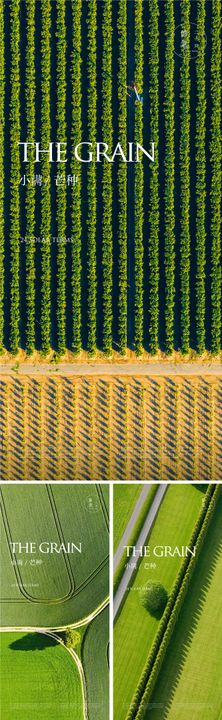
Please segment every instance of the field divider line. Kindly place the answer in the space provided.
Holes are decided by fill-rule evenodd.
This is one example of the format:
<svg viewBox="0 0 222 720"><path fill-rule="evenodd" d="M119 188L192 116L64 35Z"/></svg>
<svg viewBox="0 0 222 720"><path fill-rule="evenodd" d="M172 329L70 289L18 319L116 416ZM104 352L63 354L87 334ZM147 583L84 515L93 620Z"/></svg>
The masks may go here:
<svg viewBox="0 0 222 720"><path fill-rule="evenodd" d="M134 562L132 563L132 567L127 567L121 579L114 598L114 612L113 619L115 619L123 602L125 596L130 582L138 567L140 557L139 548L146 543L147 538L155 520L161 504L167 489L169 485L161 483L157 490L152 504L150 508L136 543L135 549Z"/></svg>

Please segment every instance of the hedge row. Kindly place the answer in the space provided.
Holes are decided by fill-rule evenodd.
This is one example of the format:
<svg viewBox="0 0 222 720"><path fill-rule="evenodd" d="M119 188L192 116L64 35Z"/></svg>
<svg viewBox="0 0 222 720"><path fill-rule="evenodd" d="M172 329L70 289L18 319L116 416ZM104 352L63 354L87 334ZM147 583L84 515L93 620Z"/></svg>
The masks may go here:
<svg viewBox="0 0 222 720"><path fill-rule="evenodd" d="M79 353L81 349L81 236L82 232L81 201L81 171L80 164L76 159L72 150L71 165L71 174L78 177L77 184L72 188L71 211L72 239L72 348L75 353ZM72 124L71 135L72 149L81 141L82 131L81 98L81 24L82 0L75 0L75 4L72 2L72 39L73 45L71 63L71 72L73 92L72 95Z"/></svg>
<svg viewBox="0 0 222 720"><path fill-rule="evenodd" d="M20 315L19 278L19 268L20 250L19 246L20 228L20 209L19 194L20 164L19 149L17 143L20 136L20 70L19 66L20 50L20 21L19 17L20 5L19 0L14 0L10 5L10 17L11 71L10 81L11 83L10 106L10 137L11 157L10 180L10 267L11 271L10 294L10 349L13 354L17 353L20 336L19 327Z"/></svg>
<svg viewBox="0 0 222 720"><path fill-rule="evenodd" d="M41 171L43 182L41 189L41 226L40 230L41 240L41 254L42 258L41 273L41 347L44 354L48 353L50 349L50 331L51 295L50 291L51 273L50 261L51 253L51 245L50 241L51 233L51 210L50 187L50 163L48 163L48 155L43 153L41 161ZM42 99L41 106L41 143L43 148L48 147L51 138L50 137L51 124L50 119L50 79L51 73L50 58L51 26L51 4L50 0L45 0L41 5L41 95Z"/></svg>
<svg viewBox="0 0 222 720"><path fill-rule="evenodd" d="M66 346L66 243L65 239L66 235L66 164L58 164L57 171L59 178L57 189L57 232L58 238L57 261L57 322L58 344L58 354L64 354ZM63 0L57 0L56 5L56 23L57 45L57 133L58 142L66 143L66 5Z"/></svg>
<svg viewBox="0 0 222 720"><path fill-rule="evenodd" d="M158 0L150 0L149 7L149 71L150 75L149 92L150 120L150 133L151 141L155 143L155 163L152 164L150 181L149 202L149 345L151 353L156 354L158 347L159 291L159 157L158 153L159 131L159 19L159 5Z"/></svg>
<svg viewBox="0 0 222 720"><path fill-rule="evenodd" d="M175 286L175 227L174 194L175 163L174 152L174 57L174 35L175 31L174 12L174 0L165 0L164 8L165 12L165 74L164 78L165 90L164 104L165 126L165 186L164 190L165 202L165 232L164 230L165 244L164 260L165 268L165 347L167 353L172 353L174 346L174 308Z"/></svg>
<svg viewBox="0 0 222 720"><path fill-rule="evenodd" d="M201 545L213 513L218 496L220 492L220 486L209 485L206 493L204 502L200 512L189 543L189 547L196 547L197 552L195 557L189 556L184 558L169 598L167 605L160 623L145 667L135 694L133 700L130 710L127 716L127 720L142 720L146 711L165 653L184 595L188 585L191 573L195 565Z"/></svg>
<svg viewBox="0 0 222 720"><path fill-rule="evenodd" d="M112 281L113 255L112 228L112 164L107 162L103 162L102 193L103 205L102 228L102 270L103 292L103 348L104 352L110 355L112 351ZM103 5L102 35L103 41L102 64L102 124L103 142L106 142L111 148L113 135L112 124L112 20L112 0L107 0Z"/></svg>
<svg viewBox="0 0 222 720"><path fill-rule="evenodd" d="M88 186L87 190L88 198L88 217L87 221L88 231L87 264L88 292L88 329L87 348L89 353L92 354L96 351L96 315L97 280L96 273L96 165L94 161L88 164ZM88 31L87 35L88 47L87 67L88 79L88 136L93 146L96 141L97 107L96 67L96 39L97 17L97 0L88 0L88 10L87 21Z"/></svg>
<svg viewBox="0 0 222 720"><path fill-rule="evenodd" d="M3 349L4 341L4 150L3 152L4 144L4 111L5 89L5 74L4 59L5 55L4 38L4 7L2 2L0 5L0 146L1 150L0 157L0 175L1 179L0 186L0 353Z"/></svg>
<svg viewBox="0 0 222 720"><path fill-rule="evenodd" d="M134 546L136 543L143 526L148 513L151 507L158 488L158 484L153 484L150 488L148 495L142 507L136 523L128 541L128 545ZM125 570L126 564L130 560L127 558L126 549L122 556L114 575L114 596L116 592L121 580Z"/></svg>
<svg viewBox="0 0 222 720"><path fill-rule="evenodd" d="M35 234L35 185L31 183L26 186L26 235L27 239L26 244L26 350L29 355L35 350L35 244L33 241ZM35 0L31 0L26 4L27 20L27 34L26 57L26 82L25 86L26 100L27 142L35 142ZM30 160L26 168L27 175L33 177L35 172L34 155L30 156Z"/></svg>
<svg viewBox="0 0 222 720"><path fill-rule="evenodd" d="M198 0L197 5L197 34L196 38L197 46L196 69L197 105L196 106L196 263L197 267L196 274L196 345L198 353L203 353L205 348L205 274L206 254L205 245L206 241L205 218L206 190L206 163L205 150L206 128L206 91L205 68L205 17L206 13L205 4L205 0Z"/></svg>
<svg viewBox="0 0 222 720"><path fill-rule="evenodd" d="M135 163L134 206L135 232L135 257L134 261L135 271L135 305L134 309L135 315L135 351L137 355L142 352L143 342L143 248L143 189L144 185L143 170L143 163ZM135 76L140 90L142 89L143 79L143 0L137 0L135 7ZM143 145L143 105L137 101L135 104L135 136L137 142Z"/></svg>
<svg viewBox="0 0 222 720"><path fill-rule="evenodd" d="M117 182L118 192L118 232L119 254L118 281L119 286L118 303L118 336L120 348L120 352L124 354L127 346L127 174L125 164L120 162L118 166ZM126 100L127 96L123 91L123 86L127 86L127 0L119 0L117 28L118 34L118 132L118 138L123 149L126 148L127 128L127 109Z"/></svg>
<svg viewBox="0 0 222 720"><path fill-rule="evenodd" d="M212 99L211 132L210 150L211 160L211 268L211 308L212 312L211 325L211 345L213 353L219 353L221 345L221 186L221 98L221 0L212 0L212 24L211 28L212 40L211 69L211 95Z"/></svg>
<svg viewBox="0 0 222 720"><path fill-rule="evenodd" d="M181 5L181 25L185 34L185 38L186 46L182 55L180 74L180 179L181 195L180 228L180 271L181 293L181 348L183 353L188 353L190 344L190 227L189 223L190 201L190 0L185 0Z"/></svg>

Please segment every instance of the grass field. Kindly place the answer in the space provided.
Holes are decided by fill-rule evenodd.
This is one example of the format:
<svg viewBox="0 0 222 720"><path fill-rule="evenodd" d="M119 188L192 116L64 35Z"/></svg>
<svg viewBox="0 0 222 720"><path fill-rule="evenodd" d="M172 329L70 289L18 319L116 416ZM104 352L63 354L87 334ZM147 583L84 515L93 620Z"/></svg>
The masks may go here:
<svg viewBox="0 0 222 720"><path fill-rule="evenodd" d="M91 378L29 378L24 376L8 380L2 376L0 386L0 439L1 449L0 472L2 480L85 480L158 481L193 481L200 480L219 481L221 477L222 454L221 447L222 436L220 407L222 396L220 379L214 377L182 378L178 376L171 378Z"/></svg>
<svg viewBox="0 0 222 720"><path fill-rule="evenodd" d="M19 633L0 633L1 665L0 675L1 693L1 718L5 720L22 720L32 718L36 720L71 720L75 717L79 720L84 720L82 692L80 678L76 665L69 653L51 638L35 633L31 634Z"/></svg>
<svg viewBox="0 0 222 720"><path fill-rule="evenodd" d="M1 485L2 494L3 550L3 557L1 587L2 599L1 621L3 626L10 627L58 627L72 624L88 616L108 597L108 556L109 552L108 497L108 489L90 485L72 486L26 485L21 486L9 485ZM62 543L74 542L77 546L82 542L82 552L71 554L41 554L38 549L39 543L44 541ZM36 543L36 555L16 554L11 555L9 543L18 541L22 543L29 542Z"/></svg>
<svg viewBox="0 0 222 720"><path fill-rule="evenodd" d="M161 582L169 593L172 587L181 563L181 558L177 557L155 558L154 569L148 566L154 561L143 557L116 622L114 632L114 720L125 720L128 710L141 675L159 622L156 618L149 615L141 605L139 598L139 590L151 579ZM198 488L191 485L178 485L169 487L160 508L149 538L149 545L152 547L156 545L185 545L189 543L193 528L202 504L203 494Z"/></svg>
<svg viewBox="0 0 222 720"><path fill-rule="evenodd" d="M146 717L155 720L187 720L188 716L195 720L221 720L221 682L220 673L222 653L222 625L221 621L222 605L221 593L222 549L221 522L222 512L222 498L220 497L209 529L183 606L176 625L151 701L151 706Z"/></svg>
<svg viewBox="0 0 222 720"><path fill-rule="evenodd" d="M114 525L113 531L114 537L114 549L117 547L129 520L142 489L142 485L134 485L124 484L124 486L120 485L118 486L118 490L116 489L114 493L114 505L113 509Z"/></svg>
<svg viewBox="0 0 222 720"><path fill-rule="evenodd" d="M88 716L89 720L103 720L109 716L109 669L108 665L109 637L109 609L105 608L89 625L84 637L82 649L82 661L86 679L87 694L89 705L89 709ZM99 646L100 652L97 651Z"/></svg>

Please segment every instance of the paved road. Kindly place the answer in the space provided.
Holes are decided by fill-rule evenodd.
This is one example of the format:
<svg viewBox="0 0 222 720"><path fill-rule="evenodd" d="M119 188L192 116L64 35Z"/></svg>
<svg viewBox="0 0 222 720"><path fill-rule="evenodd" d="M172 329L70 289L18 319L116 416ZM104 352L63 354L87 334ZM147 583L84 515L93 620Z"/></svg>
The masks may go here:
<svg viewBox="0 0 222 720"><path fill-rule="evenodd" d="M136 544L136 554L133 559L133 563L130 563L130 559L128 565L133 565L138 563L140 557L139 554L139 550L140 546L144 546L146 542L146 539L155 519L163 498L168 486L165 484L161 484L158 488L151 507L149 511L140 534ZM125 571L114 598L113 607L113 614L115 619L126 592L131 580L133 574L135 570L135 567L130 567L128 566Z"/></svg>
<svg viewBox="0 0 222 720"><path fill-rule="evenodd" d="M123 549L124 545L127 545L131 534L136 523L141 510L145 500L147 496L150 491L151 487L150 485L144 485L135 506L129 521L124 532L116 551L114 555L114 562L113 560L114 568L114 572L115 572L120 561L123 553Z"/></svg>
<svg viewBox="0 0 222 720"><path fill-rule="evenodd" d="M165 377L176 376L200 376L207 375L222 376L222 364L205 363L201 364L196 362L190 363L167 363L169 362L146 363L140 362L134 363L110 363L102 364L98 363L94 364L89 363L79 364L72 363L48 364L44 363L40 364L20 363L18 367L14 364L0 364L0 373L5 376L16 376L16 374L23 375L46 375L50 376L54 374L62 376L103 376L107 375L112 376L161 376Z"/></svg>

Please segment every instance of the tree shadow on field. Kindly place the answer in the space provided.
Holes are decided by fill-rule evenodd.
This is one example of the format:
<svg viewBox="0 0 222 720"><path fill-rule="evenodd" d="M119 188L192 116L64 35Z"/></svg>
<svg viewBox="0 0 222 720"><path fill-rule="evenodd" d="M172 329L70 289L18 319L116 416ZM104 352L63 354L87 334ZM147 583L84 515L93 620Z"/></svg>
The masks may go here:
<svg viewBox="0 0 222 720"><path fill-rule="evenodd" d="M39 651L43 650L47 647L57 645L57 641L53 638L43 634L35 633L27 633L24 637L20 638L9 645L10 650L23 651L32 651L39 650Z"/></svg>

